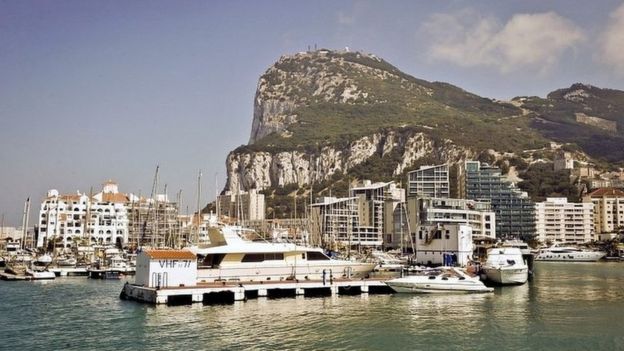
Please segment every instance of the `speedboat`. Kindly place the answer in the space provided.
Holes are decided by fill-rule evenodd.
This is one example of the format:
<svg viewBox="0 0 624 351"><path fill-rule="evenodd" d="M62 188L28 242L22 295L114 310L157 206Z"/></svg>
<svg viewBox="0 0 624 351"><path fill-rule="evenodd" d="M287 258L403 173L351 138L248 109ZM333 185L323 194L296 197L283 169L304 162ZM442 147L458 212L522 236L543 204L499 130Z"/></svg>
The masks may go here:
<svg viewBox="0 0 624 351"><path fill-rule="evenodd" d="M524 261L521 249L510 247L503 247L501 248L493 248L488 251L488 255L486 263L482 267L482 268L487 277L487 279L496 283L505 285L508 284L523 284L527 281L529 268L526 262Z"/></svg>
<svg viewBox="0 0 624 351"><path fill-rule="evenodd" d="M370 252L370 260L376 263L376 266L374 268L374 272L376 276L399 276L403 270L408 264L407 259L401 258L391 254L390 252L376 251Z"/></svg>
<svg viewBox="0 0 624 351"><path fill-rule="evenodd" d="M595 262L606 256L606 252L593 250L583 250L579 248L569 246L567 247L554 245L548 248L541 249L535 260L538 261L549 261L572 262Z"/></svg>
<svg viewBox="0 0 624 351"><path fill-rule="evenodd" d="M49 255L47 253L36 258L33 262L34 265L39 266L46 266L50 265L52 261L52 257Z"/></svg>
<svg viewBox="0 0 624 351"><path fill-rule="evenodd" d="M27 269L25 273L25 275L29 276L34 280L48 280L55 279L56 276L54 272L51 272L46 270L40 271L32 269Z"/></svg>
<svg viewBox="0 0 624 351"><path fill-rule="evenodd" d="M478 293L491 292L495 289L486 286L481 282L477 276L471 276L458 268L450 267L442 267L434 269L427 269L416 275L411 275L386 281L386 284L395 291L399 293Z"/></svg>
<svg viewBox="0 0 624 351"><path fill-rule="evenodd" d="M77 263L77 259L74 257L64 257L60 258L57 258L56 262L59 267L75 267Z"/></svg>
<svg viewBox="0 0 624 351"><path fill-rule="evenodd" d="M244 234L254 231L237 226L224 226L220 228L210 228L208 232L210 239L210 246L204 248L192 247L191 251L198 256L198 282L233 281L241 281L292 280L299 279L306 280L346 278L364 278L373 270L375 263L333 259L327 256L321 248L302 246L290 243L259 242L246 239Z"/></svg>

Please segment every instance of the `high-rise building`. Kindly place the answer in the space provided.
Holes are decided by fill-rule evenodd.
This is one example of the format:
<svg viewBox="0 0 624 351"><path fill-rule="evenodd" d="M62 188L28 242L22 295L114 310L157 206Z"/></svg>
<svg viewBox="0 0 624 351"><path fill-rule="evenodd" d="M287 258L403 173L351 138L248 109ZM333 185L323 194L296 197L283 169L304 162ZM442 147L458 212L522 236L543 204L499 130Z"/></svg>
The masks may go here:
<svg viewBox="0 0 624 351"><path fill-rule="evenodd" d="M243 221L248 221L261 220L265 219L265 199L264 194L260 193L255 189L251 189L248 191L242 191L236 192L228 191L223 195L219 195L217 199L218 205L218 216L225 216Z"/></svg>
<svg viewBox="0 0 624 351"><path fill-rule="evenodd" d="M569 203L566 198L547 198L546 201L536 203L536 227L537 237L541 242L562 243L567 244L588 242L594 240L594 204L590 202L580 203Z"/></svg>
<svg viewBox="0 0 624 351"><path fill-rule="evenodd" d="M319 202L312 204L311 219L314 232L318 232L322 242L338 242L343 245L381 246L384 240L384 234L392 233L394 209L404 200L404 191L392 182L382 183L373 183L365 181L360 185L350 189L350 197L346 198L325 197Z"/></svg>
<svg viewBox="0 0 624 351"><path fill-rule="evenodd" d="M429 166L422 166L417 170L412 171L408 173L408 196L421 196L437 198L450 198L449 165L444 163L443 165Z"/></svg>
<svg viewBox="0 0 624 351"><path fill-rule="evenodd" d="M358 225L357 210L357 198L351 198L321 197L320 201L311 205L311 217L313 232L311 240L314 244L326 246L331 246L336 243L343 245L348 245L356 243L362 243L359 237L356 238L354 234L355 229ZM376 240L371 240L375 244Z"/></svg>
<svg viewBox="0 0 624 351"><path fill-rule="evenodd" d="M131 201L126 205L129 219L129 245L136 247L146 246L159 247L165 246L172 247L178 247L181 243L182 238L181 233L181 224L178 220L178 203L170 201L166 194L157 194L152 198L143 198L133 197Z"/></svg>
<svg viewBox="0 0 624 351"><path fill-rule="evenodd" d="M533 203L529 198L526 192L522 192L511 183L505 180L499 168L482 164L478 161L466 161L464 173L466 188L466 198L476 200L489 200L496 215L496 234L498 237L511 238L525 238L532 237L536 234L535 227L535 208Z"/></svg>

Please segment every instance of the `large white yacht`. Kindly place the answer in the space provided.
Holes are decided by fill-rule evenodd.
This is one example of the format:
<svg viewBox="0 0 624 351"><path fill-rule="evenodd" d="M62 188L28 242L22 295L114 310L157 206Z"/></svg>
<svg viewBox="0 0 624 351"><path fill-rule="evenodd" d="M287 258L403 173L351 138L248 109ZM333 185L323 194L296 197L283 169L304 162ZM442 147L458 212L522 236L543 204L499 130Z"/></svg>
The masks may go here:
<svg viewBox="0 0 624 351"><path fill-rule="evenodd" d="M606 252L591 250L583 250L579 248L566 246L568 247L554 245L550 247L541 249L535 259L537 261L551 261L574 262L595 262L606 256Z"/></svg>
<svg viewBox="0 0 624 351"><path fill-rule="evenodd" d="M487 279L499 284L507 285L508 284L523 284L527 281L529 268L523 257L521 249L514 247L501 247L488 250L486 263L484 264L482 268L486 275Z"/></svg>
<svg viewBox="0 0 624 351"><path fill-rule="evenodd" d="M322 248L315 248L286 243L259 242L248 240L243 237L244 232L251 231L238 226L223 226L222 228L209 228L210 246L206 248L190 248L198 257L198 282L233 281L276 281L291 279L311 280L337 278L359 278L366 277L373 269L376 263L367 263L332 259L323 253Z"/></svg>
<svg viewBox="0 0 624 351"><path fill-rule="evenodd" d="M428 269L415 275L411 275L386 281L387 285L397 292L402 293L472 293L491 292L494 288L487 287L481 282L477 276L471 276L459 269L450 267L440 267L442 268Z"/></svg>

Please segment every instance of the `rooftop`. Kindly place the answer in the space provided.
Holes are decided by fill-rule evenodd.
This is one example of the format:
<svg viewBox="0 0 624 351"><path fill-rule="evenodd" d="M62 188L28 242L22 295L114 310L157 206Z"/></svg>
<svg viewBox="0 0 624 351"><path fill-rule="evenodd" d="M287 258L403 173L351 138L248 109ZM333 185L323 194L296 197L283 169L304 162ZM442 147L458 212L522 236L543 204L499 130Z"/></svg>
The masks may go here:
<svg viewBox="0 0 624 351"><path fill-rule="evenodd" d="M196 255L190 251L186 250L145 250L144 252L152 259L179 259L192 260L196 259Z"/></svg>
<svg viewBox="0 0 624 351"><path fill-rule="evenodd" d="M624 197L624 191L621 190L616 188L608 187L604 187L606 188L600 188L595 190L587 195L587 196L594 197Z"/></svg>

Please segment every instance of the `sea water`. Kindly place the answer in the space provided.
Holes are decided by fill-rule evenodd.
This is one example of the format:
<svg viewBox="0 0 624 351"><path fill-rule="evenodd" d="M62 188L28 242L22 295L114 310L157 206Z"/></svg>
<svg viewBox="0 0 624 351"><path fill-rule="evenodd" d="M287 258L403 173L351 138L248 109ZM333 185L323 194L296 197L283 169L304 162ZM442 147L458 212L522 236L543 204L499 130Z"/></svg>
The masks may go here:
<svg viewBox="0 0 624 351"><path fill-rule="evenodd" d="M338 296L311 298L255 299L228 305L153 306L119 299L119 294L125 281L91 280L85 277L61 278L46 282L0 282L0 350L82 350L86 349L113 350L133 349L172 350L424 350L624 350L624 263L554 263L538 262L534 277L529 283L519 286L498 287L491 294L384 295Z"/></svg>

